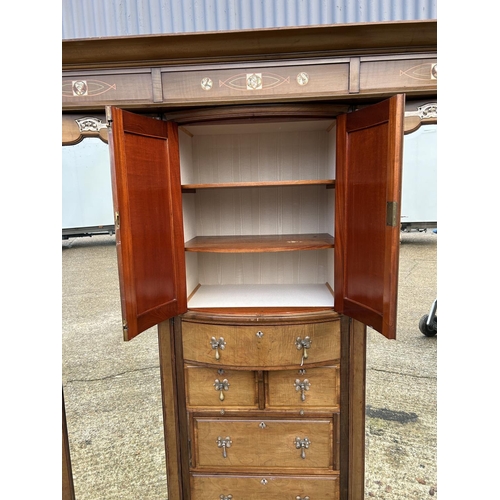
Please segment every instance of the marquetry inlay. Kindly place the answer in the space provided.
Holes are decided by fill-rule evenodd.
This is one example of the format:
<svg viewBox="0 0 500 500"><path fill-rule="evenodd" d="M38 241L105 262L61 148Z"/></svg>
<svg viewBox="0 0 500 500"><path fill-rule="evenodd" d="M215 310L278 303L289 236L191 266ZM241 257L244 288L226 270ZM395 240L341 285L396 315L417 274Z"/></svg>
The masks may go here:
<svg viewBox="0 0 500 500"><path fill-rule="evenodd" d="M302 86L307 85L307 84L309 81L309 75L305 72L301 72L297 75L296 79L298 84Z"/></svg>
<svg viewBox="0 0 500 500"><path fill-rule="evenodd" d="M111 104L116 106L161 104L168 105L194 103L202 105L220 103L254 102L256 98L273 99L280 102L290 99L327 97L333 99L337 96L368 95L392 92L396 89L404 90L409 97L413 92L436 91L437 81L437 63L435 57L411 56L340 58L328 60L281 62L274 65L264 62L260 65L246 66L242 64L228 65L208 65L204 67L176 68L150 68L113 70L91 75L83 72L66 76L62 82L62 93L63 109L82 109Z"/></svg>
<svg viewBox="0 0 500 500"><path fill-rule="evenodd" d="M208 77L206 77L201 80L201 85L202 89L208 91L209 89L210 91L213 86L213 80Z"/></svg>
<svg viewBox="0 0 500 500"><path fill-rule="evenodd" d="M239 73L232 75L227 78L219 80L219 87L227 87L235 90L250 91L266 89L271 89L286 84L290 84L290 76L281 75L269 72L254 72L250 73Z"/></svg>
<svg viewBox="0 0 500 500"><path fill-rule="evenodd" d="M436 101L431 103L427 103L418 107L417 110L411 111L405 111L405 117L410 116L417 116L422 120L426 119L437 118L437 105Z"/></svg>
<svg viewBox="0 0 500 500"><path fill-rule="evenodd" d="M400 76L404 75L410 78L417 80L421 80L425 81L432 80L437 80L437 63L428 62L416 65L411 67L406 70L400 70Z"/></svg>
<svg viewBox="0 0 500 500"><path fill-rule="evenodd" d="M116 84L110 84L100 80L90 79L80 79L76 80L63 81L62 88L62 95L68 97L79 97L96 96L107 92L111 90L116 90Z"/></svg>
<svg viewBox="0 0 500 500"><path fill-rule="evenodd" d="M107 127L107 125L97 118L89 117L78 119L75 120L79 128L80 132L97 132L102 129Z"/></svg>

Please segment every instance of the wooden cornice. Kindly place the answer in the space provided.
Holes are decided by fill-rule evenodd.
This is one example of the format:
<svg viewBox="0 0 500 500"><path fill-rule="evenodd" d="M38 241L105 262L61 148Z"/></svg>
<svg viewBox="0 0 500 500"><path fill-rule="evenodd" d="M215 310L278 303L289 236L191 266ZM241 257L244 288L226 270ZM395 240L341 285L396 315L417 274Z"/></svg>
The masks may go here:
<svg viewBox="0 0 500 500"><path fill-rule="evenodd" d="M328 56L423 52L437 52L437 20L420 21L398 21L394 22L343 24L286 28L152 35L62 40L62 71L87 69L179 65L221 62L311 57Z"/></svg>

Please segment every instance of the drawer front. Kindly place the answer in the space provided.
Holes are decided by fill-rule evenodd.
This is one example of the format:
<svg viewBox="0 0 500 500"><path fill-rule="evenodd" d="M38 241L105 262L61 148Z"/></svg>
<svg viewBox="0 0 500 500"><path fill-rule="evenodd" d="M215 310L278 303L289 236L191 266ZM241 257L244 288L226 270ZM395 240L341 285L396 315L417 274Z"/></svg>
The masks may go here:
<svg viewBox="0 0 500 500"><path fill-rule="evenodd" d="M218 468L226 470L230 468L264 468L297 469L312 468L332 470L334 461L333 451L334 428L332 419L318 419L290 420L225 419L221 420L205 418L194 418L196 468Z"/></svg>
<svg viewBox="0 0 500 500"><path fill-rule="evenodd" d="M191 500L293 500L309 498L311 500L339 500L339 479L337 475L325 476L293 476L289 477L283 476L238 476L191 474Z"/></svg>
<svg viewBox="0 0 500 500"><path fill-rule="evenodd" d="M216 408L251 409L258 409L258 380L255 372L249 371L223 370L189 365L185 367L186 395L186 401L188 409L212 409Z"/></svg>
<svg viewBox="0 0 500 500"><path fill-rule="evenodd" d="M183 321L182 330L184 360L207 364L251 368L273 369L277 367L292 367L338 360L340 359L340 321L322 323L297 325L281 325L235 326L198 323Z"/></svg>
<svg viewBox="0 0 500 500"><path fill-rule="evenodd" d="M266 407L270 409L293 409L297 408L312 409L322 409L334 411L339 409L340 379L339 366L331 366L297 370L271 371L266 373Z"/></svg>

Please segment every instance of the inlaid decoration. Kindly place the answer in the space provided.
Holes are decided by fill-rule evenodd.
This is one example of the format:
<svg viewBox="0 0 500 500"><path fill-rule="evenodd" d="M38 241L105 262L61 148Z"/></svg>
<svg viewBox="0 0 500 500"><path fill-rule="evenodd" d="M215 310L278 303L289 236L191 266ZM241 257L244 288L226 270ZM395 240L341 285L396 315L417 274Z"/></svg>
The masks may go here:
<svg viewBox="0 0 500 500"><path fill-rule="evenodd" d="M426 62L412 67L406 70L400 70L400 76L406 76L413 79L420 80L437 80L437 63Z"/></svg>
<svg viewBox="0 0 500 500"><path fill-rule="evenodd" d="M77 144L87 137L99 137L103 142L108 143L108 132L107 121L104 115L86 115L78 113L78 115L70 114L62 114L62 145L65 146L73 145Z"/></svg>
<svg viewBox="0 0 500 500"><path fill-rule="evenodd" d="M68 97L90 97L100 95L111 90L116 90L116 84L111 84L98 80L73 80L69 81L63 81L62 88L62 95Z"/></svg>
<svg viewBox="0 0 500 500"><path fill-rule="evenodd" d="M228 87L235 90L247 91L251 91L275 88L286 83L290 84L290 76L285 77L272 73L260 73L242 73L234 75L224 80L219 80L219 87Z"/></svg>
<svg viewBox="0 0 500 500"><path fill-rule="evenodd" d="M254 73L252 74L247 74L247 78L246 80L247 86L247 90L251 90L262 89L262 73Z"/></svg>
<svg viewBox="0 0 500 500"><path fill-rule="evenodd" d="M307 85L307 84L309 81L309 76L306 72L302 72L298 74L296 78L297 83L302 86Z"/></svg>
<svg viewBox="0 0 500 500"><path fill-rule="evenodd" d="M213 85L213 80L208 77L206 77L202 79L201 84L202 89L208 91L212 89Z"/></svg>
<svg viewBox="0 0 500 500"><path fill-rule="evenodd" d="M421 120L428 119L437 118L437 103L433 102L434 103L428 103L424 105L420 106L414 111L409 111L405 112L405 116L418 116Z"/></svg>
<svg viewBox="0 0 500 500"><path fill-rule="evenodd" d="M98 132L102 129L106 128L106 124L101 121L100 119L91 117L87 117L83 118L74 120L77 124L80 132Z"/></svg>

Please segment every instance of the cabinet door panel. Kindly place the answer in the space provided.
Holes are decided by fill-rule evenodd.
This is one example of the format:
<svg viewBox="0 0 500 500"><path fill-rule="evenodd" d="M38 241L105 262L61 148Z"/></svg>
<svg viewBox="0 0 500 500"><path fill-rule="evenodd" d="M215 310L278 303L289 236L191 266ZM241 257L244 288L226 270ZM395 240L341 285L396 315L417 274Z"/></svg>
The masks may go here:
<svg viewBox="0 0 500 500"><path fill-rule="evenodd" d="M122 308L125 340L129 340L148 328L187 310L186 299L180 176L177 128L175 124L145 117L124 111L117 108L111 108L112 130L110 141L114 209L118 217L116 221L116 239Z"/></svg>
<svg viewBox="0 0 500 500"><path fill-rule="evenodd" d="M346 115L339 116L337 122L337 147L335 257L335 310L371 326L388 338L395 338L399 253L402 147L403 141L404 95L398 95L389 99Z"/></svg>

